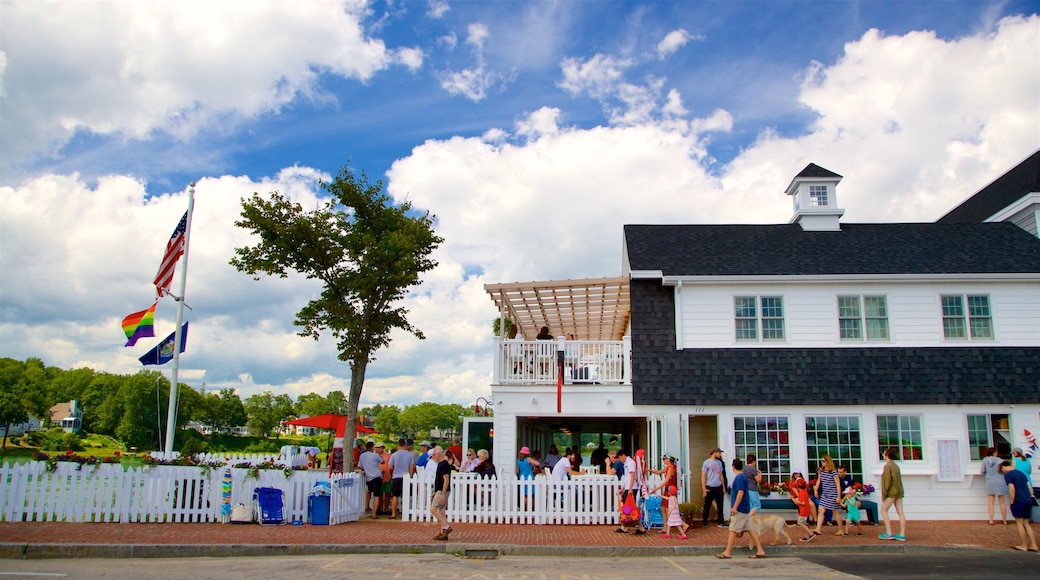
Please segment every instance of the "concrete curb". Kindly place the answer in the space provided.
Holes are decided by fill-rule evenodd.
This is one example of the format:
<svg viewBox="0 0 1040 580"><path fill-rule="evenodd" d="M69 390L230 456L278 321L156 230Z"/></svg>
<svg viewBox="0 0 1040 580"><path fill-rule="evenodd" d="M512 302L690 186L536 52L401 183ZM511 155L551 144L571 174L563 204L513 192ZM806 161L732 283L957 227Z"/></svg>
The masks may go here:
<svg viewBox="0 0 1040 580"><path fill-rule="evenodd" d="M380 545L354 544L219 544L215 545L179 544L128 545L122 544L0 543L0 559L158 558L240 557L369 554L450 554L465 556L470 553L483 557L494 557L494 555L560 557L654 557L669 556L676 557L711 556L721 551L723 546L606 547L602 546L541 546L502 544L456 543ZM991 554L1003 551L976 547L926 546L910 544L886 544L874 546L782 546L768 547L769 556L788 557L833 554L924 554L928 553Z"/></svg>

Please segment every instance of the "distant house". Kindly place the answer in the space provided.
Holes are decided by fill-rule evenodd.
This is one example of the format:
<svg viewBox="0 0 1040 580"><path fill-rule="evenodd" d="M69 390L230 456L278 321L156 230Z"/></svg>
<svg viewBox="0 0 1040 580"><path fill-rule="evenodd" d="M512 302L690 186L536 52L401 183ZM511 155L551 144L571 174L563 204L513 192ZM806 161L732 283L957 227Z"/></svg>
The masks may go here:
<svg viewBox="0 0 1040 580"><path fill-rule="evenodd" d="M25 434L26 432L39 430L41 427L41 423L39 419L30 416L28 421L19 423L12 424L9 426L0 425L0 438L7 437L17 437Z"/></svg>
<svg viewBox="0 0 1040 580"><path fill-rule="evenodd" d="M79 433L82 428L83 411L77 401L73 400L66 403L59 403L50 408L48 412L51 424L59 424L64 432L75 433Z"/></svg>

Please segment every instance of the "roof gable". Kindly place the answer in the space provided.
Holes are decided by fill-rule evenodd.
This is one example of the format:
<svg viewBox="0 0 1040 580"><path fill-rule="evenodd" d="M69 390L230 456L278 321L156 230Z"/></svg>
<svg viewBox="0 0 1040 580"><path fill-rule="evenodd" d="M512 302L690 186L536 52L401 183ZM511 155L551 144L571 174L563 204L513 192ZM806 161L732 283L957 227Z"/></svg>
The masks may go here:
<svg viewBox="0 0 1040 580"><path fill-rule="evenodd" d="M1032 155L951 210L937 221L941 223L962 223L981 222L1000 212L1028 194L1040 191L1040 148Z"/></svg>

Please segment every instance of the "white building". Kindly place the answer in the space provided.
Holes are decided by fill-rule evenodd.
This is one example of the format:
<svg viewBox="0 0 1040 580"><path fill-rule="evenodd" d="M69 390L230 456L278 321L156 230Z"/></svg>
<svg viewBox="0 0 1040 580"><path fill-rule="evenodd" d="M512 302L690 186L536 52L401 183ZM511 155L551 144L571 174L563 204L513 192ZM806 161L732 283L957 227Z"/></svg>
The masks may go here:
<svg viewBox="0 0 1040 580"><path fill-rule="evenodd" d="M699 490L700 464L714 445L724 449L726 460L754 452L768 481L786 480L792 471L813 472L821 455L830 454L859 481L879 485L884 447L900 449L908 518L917 519L975 519L986 517L984 483L980 475L980 449L994 445L1006 454L1013 447L1029 448L1028 434L1040 433L1040 240L1036 236L1040 202L1040 150L936 223L859 224L842 222L837 187L843 177L810 163L784 190L794 201L791 222L777 225L626 225L621 278L486 285L499 311L520 326L518 340L496 340L492 392L495 409L495 463L505 466L524 444L545 453L554 432L570 433L577 447L580 433L617 434L626 449L646 448L652 466L664 451L680 457L686 492ZM557 337L572 333L578 340L537 341L533 338L544 325Z"/></svg>

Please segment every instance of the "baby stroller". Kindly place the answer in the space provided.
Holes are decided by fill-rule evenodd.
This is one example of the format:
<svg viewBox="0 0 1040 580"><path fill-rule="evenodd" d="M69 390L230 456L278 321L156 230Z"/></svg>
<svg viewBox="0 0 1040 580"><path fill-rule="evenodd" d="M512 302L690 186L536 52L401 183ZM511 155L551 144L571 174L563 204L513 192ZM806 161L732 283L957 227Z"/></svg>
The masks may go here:
<svg viewBox="0 0 1040 580"><path fill-rule="evenodd" d="M255 512L255 520L262 525L282 525L286 524L286 520L283 507L283 494L282 490L271 487L259 487L254 489L253 500Z"/></svg>

